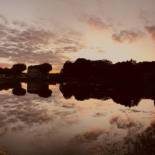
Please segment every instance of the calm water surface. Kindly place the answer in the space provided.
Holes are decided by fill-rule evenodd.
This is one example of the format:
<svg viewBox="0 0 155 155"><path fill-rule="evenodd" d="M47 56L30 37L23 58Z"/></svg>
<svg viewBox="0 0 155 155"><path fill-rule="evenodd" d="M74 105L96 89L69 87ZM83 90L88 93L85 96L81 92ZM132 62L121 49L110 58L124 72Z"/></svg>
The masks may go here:
<svg viewBox="0 0 155 155"><path fill-rule="evenodd" d="M46 98L42 98L37 95L31 94L27 94L21 97L12 95L11 90L0 92L0 154L2 153L12 155L88 155L110 155L117 154L115 155L135 154L139 150L144 153L151 149L151 142L155 142L155 137L153 136L155 132L155 113L154 102L151 100L141 100L138 105L130 108L119 104L114 103L112 99L104 100L91 99L83 101L78 101L73 97L69 99L65 99L59 90L59 85L50 86L53 92L52 97ZM146 143L150 144L145 148Z"/></svg>

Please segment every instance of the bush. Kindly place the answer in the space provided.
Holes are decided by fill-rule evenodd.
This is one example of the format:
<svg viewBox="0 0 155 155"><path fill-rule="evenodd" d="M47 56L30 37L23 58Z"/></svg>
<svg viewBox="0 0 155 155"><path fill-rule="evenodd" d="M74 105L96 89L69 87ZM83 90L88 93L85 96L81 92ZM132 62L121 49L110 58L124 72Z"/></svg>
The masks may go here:
<svg viewBox="0 0 155 155"><path fill-rule="evenodd" d="M18 74L22 72L26 69L26 65L24 64L15 64L14 66L13 64L12 71L16 74Z"/></svg>

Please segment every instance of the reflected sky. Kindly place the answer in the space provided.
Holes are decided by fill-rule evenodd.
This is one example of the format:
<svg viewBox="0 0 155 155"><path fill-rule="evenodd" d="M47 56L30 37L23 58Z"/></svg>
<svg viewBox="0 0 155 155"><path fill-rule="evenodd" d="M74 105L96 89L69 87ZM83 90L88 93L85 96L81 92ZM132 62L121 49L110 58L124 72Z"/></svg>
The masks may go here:
<svg viewBox="0 0 155 155"><path fill-rule="evenodd" d="M1 91L0 94L1 103L0 110L1 108L0 121L0 150L15 155L32 155L37 154L41 155L46 154L46 155L55 154L61 155L76 154L91 154L96 155L100 153L107 154L111 154L130 153L134 153L134 142L140 143L139 135L147 134L147 130L153 126L155 113L154 106L154 102L151 100L141 100L138 106L135 106L131 108L114 103L111 99L104 101L95 99L91 99L83 101L78 101L73 97L68 100L64 99L59 90L58 85L50 86L53 91L52 97L46 98L42 98L34 94L29 94L20 97L14 96L8 91Z"/></svg>

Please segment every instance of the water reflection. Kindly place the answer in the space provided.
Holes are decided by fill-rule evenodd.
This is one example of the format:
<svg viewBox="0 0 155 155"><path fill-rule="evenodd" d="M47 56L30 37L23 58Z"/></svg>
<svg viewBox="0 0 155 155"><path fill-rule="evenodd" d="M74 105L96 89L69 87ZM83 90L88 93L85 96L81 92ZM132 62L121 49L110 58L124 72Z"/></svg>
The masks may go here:
<svg viewBox="0 0 155 155"><path fill-rule="evenodd" d="M3 90L5 90L12 89L12 93L15 95L17 95L22 96L26 94L26 90L22 88L20 81L3 79L2 81L1 79L0 86L0 91Z"/></svg>
<svg viewBox="0 0 155 155"><path fill-rule="evenodd" d="M75 99L81 101L91 99L95 99L106 100L111 99L116 103L118 103L129 107L138 105L141 99L150 99L154 101L155 103L155 89L152 85L150 86L145 87L141 85L140 86L130 85L110 86L106 84L102 83L79 82L69 82L67 83L60 83L59 88L65 99L70 99L73 95ZM49 88L51 84L49 82L45 81L34 80L30 80L26 82L27 86L27 88L22 88L22 85L20 81L16 80L12 80L6 81L4 79L3 83L1 80L0 86L0 90L3 90L12 89L12 93L15 95L21 96L26 95L26 91L27 89L27 93L34 94L36 94L41 97L47 98L52 96L52 90Z"/></svg>
<svg viewBox="0 0 155 155"><path fill-rule="evenodd" d="M150 85L140 87L128 85L118 87L102 83L93 83L71 82L61 83L57 85L52 85L48 82L32 80L24 83L16 80L15 81L9 80L11 81L1 82L0 87L1 90L0 95L0 106L1 110L0 117L0 152L13 155L32 155L36 154L41 155L93 155L104 154L109 155L114 154L119 155L150 154L155 152L154 147L155 142L154 135L155 126L154 93L154 88ZM11 95L12 92L15 95Z"/></svg>
<svg viewBox="0 0 155 155"><path fill-rule="evenodd" d="M146 89L145 87L139 86L128 85L128 86L123 85L123 87L121 86L107 86L107 83L106 85L101 83L67 83L65 84L61 84L60 86L60 90L65 98L69 98L72 96L73 96L78 100L83 100L92 98L97 99L105 100L109 99L113 99L114 102L119 103L126 106L133 106L137 105L140 101L142 99L150 99L155 100L155 88L151 87L153 88Z"/></svg>
<svg viewBox="0 0 155 155"><path fill-rule="evenodd" d="M48 82L34 81L29 81L27 84L27 91L28 93L37 94L41 97L46 97L44 98L49 97L52 95L52 91L49 89L49 85Z"/></svg>

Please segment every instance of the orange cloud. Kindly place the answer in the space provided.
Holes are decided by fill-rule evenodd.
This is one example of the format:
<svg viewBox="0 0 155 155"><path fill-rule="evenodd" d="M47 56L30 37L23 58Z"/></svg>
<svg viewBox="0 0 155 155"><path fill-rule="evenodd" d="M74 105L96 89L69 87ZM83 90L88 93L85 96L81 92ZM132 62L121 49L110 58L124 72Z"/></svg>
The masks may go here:
<svg viewBox="0 0 155 155"><path fill-rule="evenodd" d="M101 30L109 28L109 25L108 25L99 18L96 18L92 17L90 18L89 18L87 22L88 22L89 26L93 27L93 28Z"/></svg>
<svg viewBox="0 0 155 155"><path fill-rule="evenodd" d="M104 21L102 21L104 20L99 17L87 15L85 15L81 17L81 21L91 28L95 30L98 30L99 31L108 29L112 26L111 25L107 23Z"/></svg>
<svg viewBox="0 0 155 155"><path fill-rule="evenodd" d="M129 31L125 30L121 31L119 33L115 34L112 35L113 40L121 43L124 42L129 42L130 43L136 40L140 37L141 37L142 33L138 32Z"/></svg>
<svg viewBox="0 0 155 155"><path fill-rule="evenodd" d="M155 26L148 26L146 27L145 27L147 31L151 36L154 41L155 41Z"/></svg>

